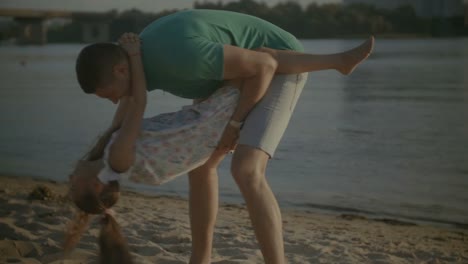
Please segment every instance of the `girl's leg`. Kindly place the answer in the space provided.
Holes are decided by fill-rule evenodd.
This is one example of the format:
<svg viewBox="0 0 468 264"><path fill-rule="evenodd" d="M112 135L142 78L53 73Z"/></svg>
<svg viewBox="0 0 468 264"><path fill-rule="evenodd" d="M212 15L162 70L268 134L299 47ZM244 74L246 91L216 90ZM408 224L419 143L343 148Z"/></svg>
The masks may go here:
<svg viewBox="0 0 468 264"><path fill-rule="evenodd" d="M212 244L214 228L218 209L218 182L217 167L224 157L225 153L215 151L210 159L203 165L189 172L189 184L190 188L189 199L189 210L192 239L192 253L190 261L191 264L201 264L210 263L211 259Z"/></svg>
<svg viewBox="0 0 468 264"><path fill-rule="evenodd" d="M270 53L278 62L278 66L277 73L282 74L293 74L323 70L332 69L336 70L343 74L347 75L351 73L357 65L368 57L372 51L374 44L374 38L370 37L369 39L359 46L350 50L341 53L321 55L315 55L292 51L278 50L263 48L258 49L257 51Z"/></svg>

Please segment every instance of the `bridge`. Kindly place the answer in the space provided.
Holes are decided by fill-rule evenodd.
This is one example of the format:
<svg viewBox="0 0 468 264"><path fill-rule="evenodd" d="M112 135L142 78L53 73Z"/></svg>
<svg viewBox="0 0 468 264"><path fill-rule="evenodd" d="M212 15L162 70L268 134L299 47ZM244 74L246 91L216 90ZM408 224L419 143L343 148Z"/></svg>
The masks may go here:
<svg viewBox="0 0 468 264"><path fill-rule="evenodd" d="M96 12L76 12L68 11L46 10L20 9L10 9L0 8L0 16L7 17L13 17L20 27L17 38L18 44L35 44L42 45L47 43L47 24L45 23L48 19L61 18L71 19L77 21L81 24L82 33L81 37L83 42L96 42L109 41L110 37L110 23L117 14L113 12L100 13Z"/></svg>

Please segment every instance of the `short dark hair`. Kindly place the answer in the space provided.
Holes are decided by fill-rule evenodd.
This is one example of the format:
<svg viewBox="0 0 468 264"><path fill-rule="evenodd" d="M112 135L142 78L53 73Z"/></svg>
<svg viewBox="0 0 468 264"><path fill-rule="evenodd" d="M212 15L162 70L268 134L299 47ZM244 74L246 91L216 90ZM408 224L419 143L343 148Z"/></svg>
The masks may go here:
<svg viewBox="0 0 468 264"><path fill-rule="evenodd" d="M125 50L115 43L95 43L87 46L81 50L76 61L76 66L75 68L78 81L81 87L86 94L95 93L97 86L102 84L112 78L112 68L118 63L127 58Z"/></svg>

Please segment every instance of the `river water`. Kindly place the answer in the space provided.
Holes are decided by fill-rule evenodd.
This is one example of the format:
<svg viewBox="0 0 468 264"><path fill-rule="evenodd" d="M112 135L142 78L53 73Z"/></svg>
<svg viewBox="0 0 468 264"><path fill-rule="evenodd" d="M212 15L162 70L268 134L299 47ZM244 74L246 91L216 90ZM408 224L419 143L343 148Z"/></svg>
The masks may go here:
<svg viewBox="0 0 468 264"><path fill-rule="evenodd" d="M332 71L312 72L285 136L268 168L268 179L282 207L343 213L353 213L435 223L468 223L468 39L377 40L374 54L350 76L344 76ZM83 93L76 82L74 74L74 61L82 45L48 45L44 46L0 46L0 120L2 128L0 132L0 173L9 175L32 176L65 182L74 162L81 157L98 136L110 123L115 106L109 102ZM149 94L147 116L175 110L191 102L157 91ZM302 40L307 52L320 53L338 52L355 46L363 40ZM220 187L221 201L241 203L242 199L229 173L229 158L220 167ZM187 196L187 177L183 176L161 187L131 186L142 192Z"/></svg>

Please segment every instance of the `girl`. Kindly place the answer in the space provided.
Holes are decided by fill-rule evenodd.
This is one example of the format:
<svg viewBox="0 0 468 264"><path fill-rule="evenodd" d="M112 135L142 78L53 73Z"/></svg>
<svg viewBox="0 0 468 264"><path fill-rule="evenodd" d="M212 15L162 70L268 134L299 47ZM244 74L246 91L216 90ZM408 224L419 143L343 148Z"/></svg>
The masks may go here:
<svg viewBox="0 0 468 264"><path fill-rule="evenodd" d="M69 223L64 248L68 252L75 246L90 220L89 214L103 214L101 234L99 240L101 263L132 263L128 248L110 209L119 199L119 181L124 179L139 183L158 185L198 167L206 162L213 153L223 130L231 116L237 104L239 93L236 87L239 83L231 82L218 90L207 99L176 112L163 114L150 118L142 119L146 103L146 90L144 82L138 82L145 77L136 75L142 71L134 70L142 66L138 55L140 40L135 34L124 34L119 40L119 44L128 53L132 75L131 81L132 93L131 97L126 99L126 113L120 128L106 131L94 146L77 165L70 177L70 197L78 208L75 219Z"/></svg>

